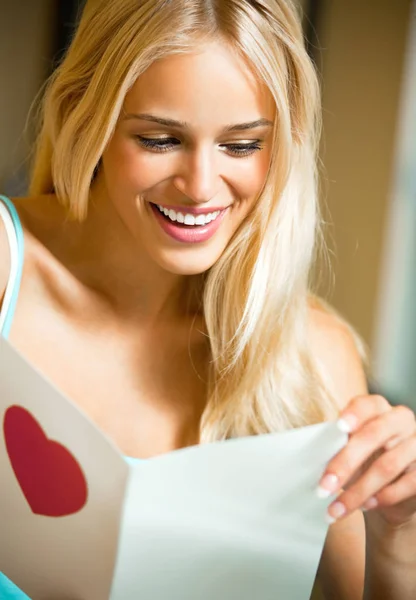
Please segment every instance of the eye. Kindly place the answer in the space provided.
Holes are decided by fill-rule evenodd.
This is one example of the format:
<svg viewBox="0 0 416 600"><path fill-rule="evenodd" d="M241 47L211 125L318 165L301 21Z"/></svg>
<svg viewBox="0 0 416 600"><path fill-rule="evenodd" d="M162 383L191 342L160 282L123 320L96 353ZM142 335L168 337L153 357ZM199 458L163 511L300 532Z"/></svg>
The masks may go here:
<svg viewBox="0 0 416 600"><path fill-rule="evenodd" d="M224 145L228 150L228 151L237 156L247 156L252 154L257 151L262 149L262 145L260 144L260 140L256 140L247 144L232 144Z"/></svg>
<svg viewBox="0 0 416 600"><path fill-rule="evenodd" d="M138 134L137 138L140 144L146 148L149 148L157 152L165 152L170 150L174 147L180 142L175 138L146 138L139 135Z"/></svg>
<svg viewBox="0 0 416 600"><path fill-rule="evenodd" d="M156 152L166 152L171 150L181 143L175 138L148 138L138 135L135 136L140 144L144 147ZM261 140L256 140L252 142L243 144L232 143L234 144L222 144L221 146L225 147L232 155L240 157L250 155L257 151L262 149Z"/></svg>

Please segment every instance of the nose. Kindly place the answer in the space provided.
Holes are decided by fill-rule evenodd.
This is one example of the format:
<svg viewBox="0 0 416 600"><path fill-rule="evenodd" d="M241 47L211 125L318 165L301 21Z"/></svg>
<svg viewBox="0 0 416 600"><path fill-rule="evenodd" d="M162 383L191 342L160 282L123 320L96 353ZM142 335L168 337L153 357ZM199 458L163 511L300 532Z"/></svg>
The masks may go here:
<svg viewBox="0 0 416 600"><path fill-rule="evenodd" d="M216 196L219 190L221 182L215 157L213 148L205 146L191 151L185 157L181 157L180 173L175 176L173 182L176 188L189 199L198 204L206 203Z"/></svg>

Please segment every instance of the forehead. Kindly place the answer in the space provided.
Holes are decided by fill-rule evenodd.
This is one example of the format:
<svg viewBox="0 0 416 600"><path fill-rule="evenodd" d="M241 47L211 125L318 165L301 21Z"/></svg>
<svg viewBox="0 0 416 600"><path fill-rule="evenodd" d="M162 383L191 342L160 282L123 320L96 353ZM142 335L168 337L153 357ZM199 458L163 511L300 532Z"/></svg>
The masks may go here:
<svg viewBox="0 0 416 600"><path fill-rule="evenodd" d="M126 96L124 108L127 112L143 112L158 111L165 116L183 119L191 123L231 123L261 117L274 118L274 101L267 87L254 75L247 62L221 42L212 42L196 48L194 52L188 54L170 55L154 62L144 73L140 75Z"/></svg>

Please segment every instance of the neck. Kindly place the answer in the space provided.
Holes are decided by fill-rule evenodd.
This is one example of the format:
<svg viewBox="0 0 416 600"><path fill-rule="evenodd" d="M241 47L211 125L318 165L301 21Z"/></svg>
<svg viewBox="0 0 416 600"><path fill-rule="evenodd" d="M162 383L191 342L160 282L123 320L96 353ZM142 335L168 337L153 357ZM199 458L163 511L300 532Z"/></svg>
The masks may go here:
<svg viewBox="0 0 416 600"><path fill-rule="evenodd" d="M104 194L95 193L90 202L88 217L78 228L75 245L71 249L71 256L73 264L73 270L78 279L108 300L116 311L138 320L144 320L149 324L161 319L182 319L197 312L197 289L199 277L177 275L166 271L153 261L139 241L125 225L111 203Z"/></svg>

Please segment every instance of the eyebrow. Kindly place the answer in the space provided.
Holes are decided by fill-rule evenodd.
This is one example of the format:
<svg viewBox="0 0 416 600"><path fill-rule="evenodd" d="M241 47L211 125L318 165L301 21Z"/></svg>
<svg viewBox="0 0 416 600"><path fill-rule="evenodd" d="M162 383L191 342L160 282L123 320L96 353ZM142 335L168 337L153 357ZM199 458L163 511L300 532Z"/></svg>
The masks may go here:
<svg viewBox="0 0 416 600"><path fill-rule="evenodd" d="M129 113L124 116L125 120L135 119L148 121L171 127L190 130L189 124L182 121L159 117L157 116L145 113L137 114ZM269 126L273 126L274 122L265 118L261 118L251 122L228 125L223 128L224 133L225 132L243 131L260 127Z"/></svg>

